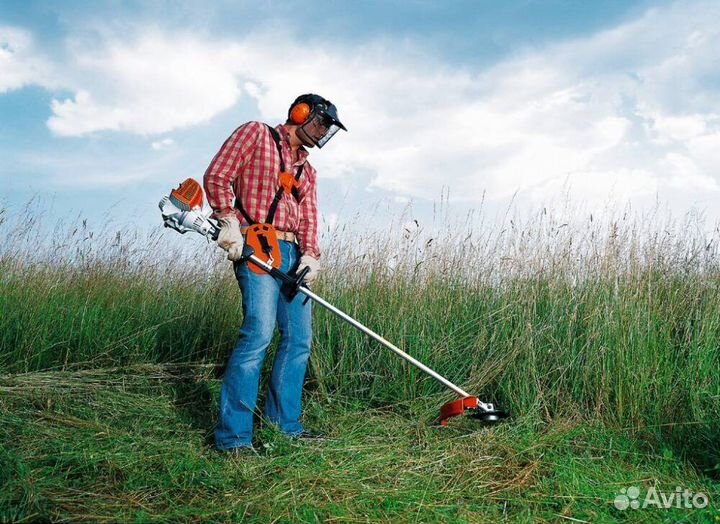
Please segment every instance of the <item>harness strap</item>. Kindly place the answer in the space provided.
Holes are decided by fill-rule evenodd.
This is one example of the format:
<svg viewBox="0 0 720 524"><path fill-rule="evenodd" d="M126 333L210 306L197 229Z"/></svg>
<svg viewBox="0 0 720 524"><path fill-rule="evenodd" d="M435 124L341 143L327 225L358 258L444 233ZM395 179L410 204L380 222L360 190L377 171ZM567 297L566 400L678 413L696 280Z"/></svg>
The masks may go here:
<svg viewBox="0 0 720 524"><path fill-rule="evenodd" d="M279 157L280 163L280 168L281 172L285 172L285 164L282 152L282 148L279 133L272 126L266 125L272 137L277 149Z"/></svg>
<svg viewBox="0 0 720 524"><path fill-rule="evenodd" d="M285 189L281 186L276 193L269 210L266 222L272 224L276 211ZM280 137L277 131L270 126L267 126L274 141L280 158L280 163L281 173L286 171L284 159L282 153L282 147L280 141ZM303 172L304 164L301 164L295 176L295 180L298 182ZM299 203L299 195L296 188L294 186L292 193L298 203Z"/></svg>
<svg viewBox="0 0 720 524"><path fill-rule="evenodd" d="M235 206L240 212L248 223L250 225L254 225L258 223L252 219L242 205L240 199L236 197L235 202Z"/></svg>
<svg viewBox="0 0 720 524"><path fill-rule="evenodd" d="M265 223L272 224L276 211L285 189L281 186L276 193L269 209ZM276 146L278 152L281 172L285 172L286 167L282 152L282 148L278 132L273 128L266 124ZM241 213L250 225L258 224L249 215L242 205L240 199L236 197L235 202L235 206ZM298 182L303 172L304 164L301 164L295 176L295 180ZM296 186L290 191L298 203L300 202L299 193Z"/></svg>

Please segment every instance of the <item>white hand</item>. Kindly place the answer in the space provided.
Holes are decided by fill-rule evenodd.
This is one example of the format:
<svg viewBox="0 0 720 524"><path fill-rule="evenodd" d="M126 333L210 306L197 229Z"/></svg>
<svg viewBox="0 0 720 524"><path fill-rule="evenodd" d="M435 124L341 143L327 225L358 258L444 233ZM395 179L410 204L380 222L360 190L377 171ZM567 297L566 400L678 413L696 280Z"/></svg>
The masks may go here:
<svg viewBox="0 0 720 524"><path fill-rule="evenodd" d="M228 252L228 260L235 261L240 260L242 256L244 241L240 228L240 224L236 216L231 215L229 216L220 218L218 221L221 227L217 242L219 247Z"/></svg>
<svg viewBox="0 0 720 524"><path fill-rule="evenodd" d="M319 260L309 255L303 255L300 260L299 267L298 265L297 273L300 273L305 267L309 267L310 271L306 275L304 279L308 285L312 285L321 270L321 265Z"/></svg>

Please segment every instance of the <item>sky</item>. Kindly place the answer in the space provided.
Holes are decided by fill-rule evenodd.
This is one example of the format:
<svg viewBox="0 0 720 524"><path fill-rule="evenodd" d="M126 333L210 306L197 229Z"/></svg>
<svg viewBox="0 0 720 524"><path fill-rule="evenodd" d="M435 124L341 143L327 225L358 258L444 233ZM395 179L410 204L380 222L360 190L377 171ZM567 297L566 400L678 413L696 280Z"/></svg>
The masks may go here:
<svg viewBox="0 0 720 524"><path fill-rule="evenodd" d="M349 132L336 135L324 149L311 151L310 159L319 174L319 203L324 227L347 223L354 227L382 228L397 213L423 221L436 221L439 211L460 216L479 208L492 215L512 207L529 213L546 206L567 209L568 199L575 214L601 213L629 205L640 211L664 203L676 214L703 212L712 224L720 214L720 1L453 0L261 1L62 1L1 0L0 5L0 205L13 211L32 201L41 203L45 222L75 215L96 224L107 222L158 226L157 200L186 177L200 178L228 134L245 121L283 122L290 102L300 93L315 92L334 102Z"/></svg>

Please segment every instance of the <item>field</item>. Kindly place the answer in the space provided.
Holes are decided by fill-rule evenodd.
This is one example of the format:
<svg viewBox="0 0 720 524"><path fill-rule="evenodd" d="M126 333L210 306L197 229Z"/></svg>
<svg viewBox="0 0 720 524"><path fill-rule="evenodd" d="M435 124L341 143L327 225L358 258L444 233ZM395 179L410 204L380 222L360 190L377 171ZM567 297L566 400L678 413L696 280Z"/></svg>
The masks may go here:
<svg viewBox="0 0 720 524"><path fill-rule="evenodd" d="M120 234L109 229L94 231L85 223L61 225L46 237L21 211L0 214L0 521L275 522L720 522L720 255L717 230L706 233L693 216L676 221L664 214L639 216L628 213L567 224L543 211L523 220L514 217L497 226L422 227L402 219L391 227L400 234L370 233L360 240L338 228L323 233L325 272L315 291L467 390L507 408L514 416L503 424L484 428L472 419L455 419L444 429L434 424L438 407L454 395L318 306L314 314L314 346L306 386L305 424L330 436L324 443L297 443L264 424L257 433L262 456L229 458L215 451L211 441L223 365L233 347L241 318L239 291L221 254L205 244L188 241L189 250L169 248L170 232ZM641 504L649 493L661 493L670 507L616 508L633 487L639 487ZM701 495L684 506L677 488Z"/></svg>

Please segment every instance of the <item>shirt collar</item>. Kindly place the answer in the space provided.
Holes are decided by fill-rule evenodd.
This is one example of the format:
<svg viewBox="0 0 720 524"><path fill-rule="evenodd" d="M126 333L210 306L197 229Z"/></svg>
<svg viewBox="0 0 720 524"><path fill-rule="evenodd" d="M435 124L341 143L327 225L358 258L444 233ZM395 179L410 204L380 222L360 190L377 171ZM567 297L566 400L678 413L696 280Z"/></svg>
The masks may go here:
<svg viewBox="0 0 720 524"><path fill-rule="evenodd" d="M280 124L274 128L278 131L281 140L288 149L291 149L289 141L289 132L284 124ZM298 161L293 164L298 165L304 163L308 157L309 153L305 147L301 145L298 149Z"/></svg>

